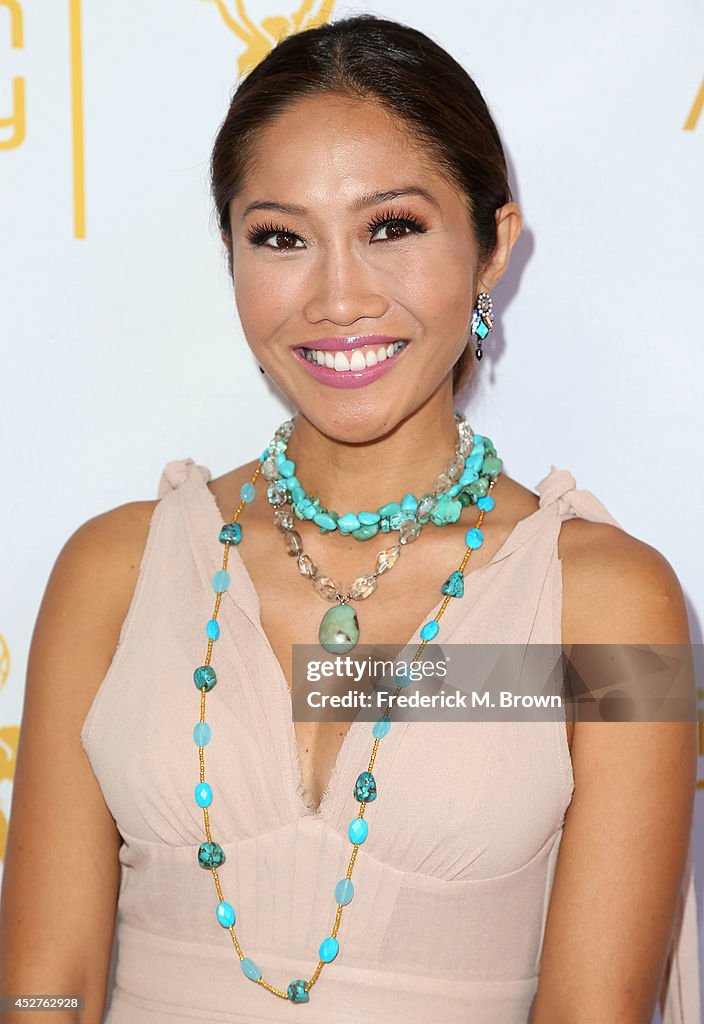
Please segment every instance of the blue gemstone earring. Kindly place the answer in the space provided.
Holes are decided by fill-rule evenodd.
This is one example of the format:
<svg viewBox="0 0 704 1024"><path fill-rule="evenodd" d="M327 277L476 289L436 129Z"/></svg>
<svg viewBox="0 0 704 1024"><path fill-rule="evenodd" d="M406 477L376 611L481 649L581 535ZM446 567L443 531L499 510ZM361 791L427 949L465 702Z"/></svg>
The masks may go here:
<svg viewBox="0 0 704 1024"><path fill-rule="evenodd" d="M493 300L488 292L483 291L478 294L475 307L472 312L471 329L471 333L477 338L476 347L476 358L481 361L482 355L482 342L493 328L494 324L493 311Z"/></svg>

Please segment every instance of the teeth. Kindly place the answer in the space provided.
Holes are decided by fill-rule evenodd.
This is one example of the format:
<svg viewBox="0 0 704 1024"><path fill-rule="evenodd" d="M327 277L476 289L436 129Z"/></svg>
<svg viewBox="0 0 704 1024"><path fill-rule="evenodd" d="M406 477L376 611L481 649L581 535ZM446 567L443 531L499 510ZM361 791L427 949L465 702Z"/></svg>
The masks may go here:
<svg viewBox="0 0 704 1024"><path fill-rule="evenodd" d="M304 358L316 365L321 365L339 372L358 371L378 364L391 357L405 346L406 342L400 340L385 346L380 346L376 348L356 349L349 353L341 351L334 352L328 351L303 349Z"/></svg>

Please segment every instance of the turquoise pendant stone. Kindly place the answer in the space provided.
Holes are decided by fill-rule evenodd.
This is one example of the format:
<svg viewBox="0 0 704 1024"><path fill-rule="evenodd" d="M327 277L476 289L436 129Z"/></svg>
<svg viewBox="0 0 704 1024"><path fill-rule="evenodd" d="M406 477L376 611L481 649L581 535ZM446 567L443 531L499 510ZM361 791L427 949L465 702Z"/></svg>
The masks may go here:
<svg viewBox="0 0 704 1024"><path fill-rule="evenodd" d="M459 501L457 501L445 494L439 497L437 507L431 514L430 518L433 523L440 526L456 522L460 517L462 506Z"/></svg>
<svg viewBox="0 0 704 1024"><path fill-rule="evenodd" d="M207 693L216 685L217 679L216 674L212 666L201 666L196 669L194 673L194 681L197 688L202 690L204 687Z"/></svg>
<svg viewBox="0 0 704 1024"><path fill-rule="evenodd" d="M222 526L219 538L221 543L239 544L242 538L242 529L239 523L229 523Z"/></svg>
<svg viewBox="0 0 704 1024"><path fill-rule="evenodd" d="M464 578L461 571L457 570L450 575L441 588L441 592L452 597L461 598L464 593Z"/></svg>
<svg viewBox="0 0 704 1024"><path fill-rule="evenodd" d="M337 526L336 522L329 514L321 512L315 515L313 521L319 526L327 530L335 530Z"/></svg>
<svg viewBox="0 0 704 1024"><path fill-rule="evenodd" d="M235 923L236 917L234 909L231 904L225 901L222 901L217 905L216 912L217 919L220 925L225 928L231 928Z"/></svg>
<svg viewBox="0 0 704 1024"><path fill-rule="evenodd" d="M477 549L483 544L483 535L480 529L476 528L468 530L465 537L465 541L468 547L472 549Z"/></svg>
<svg viewBox="0 0 704 1024"><path fill-rule="evenodd" d="M240 961L240 966L244 974L250 979L258 982L261 977L261 971L256 963L247 956Z"/></svg>
<svg viewBox="0 0 704 1024"><path fill-rule="evenodd" d="M411 675L409 673L408 666L399 666L395 673L394 680L397 686L404 688L408 687L412 681Z"/></svg>
<svg viewBox="0 0 704 1024"><path fill-rule="evenodd" d="M483 319L479 319L473 326L473 333L483 340L488 336L489 330Z"/></svg>
<svg viewBox="0 0 704 1024"><path fill-rule="evenodd" d="M215 592L225 592L229 587L231 580L230 574L225 570L220 569L213 575L212 585Z"/></svg>
<svg viewBox="0 0 704 1024"><path fill-rule="evenodd" d="M353 537L358 540L365 540L370 539L377 534L379 528L378 524L369 524L365 525L362 525L351 533Z"/></svg>
<svg viewBox="0 0 704 1024"><path fill-rule="evenodd" d="M328 963L335 959L339 950L339 944L337 939L331 936L325 939L321 944L319 950L319 954L320 958L323 962Z"/></svg>
<svg viewBox="0 0 704 1024"><path fill-rule="evenodd" d="M339 881L335 888L335 899L338 904L344 906L350 903L354 894L354 885L350 879L344 878Z"/></svg>
<svg viewBox="0 0 704 1024"><path fill-rule="evenodd" d="M196 746L201 747L205 747L210 742L211 736L211 729L207 722L199 722L195 726L193 732L193 739Z"/></svg>
<svg viewBox="0 0 704 1024"><path fill-rule="evenodd" d="M421 639L426 640L432 640L437 634L439 630L439 625L437 621L431 620L423 626L420 632Z"/></svg>
<svg viewBox="0 0 704 1024"><path fill-rule="evenodd" d="M495 502L491 495L487 495L477 500L477 507L481 510L488 512L494 508Z"/></svg>
<svg viewBox="0 0 704 1024"><path fill-rule="evenodd" d="M503 462L500 458L492 456L487 456L484 460L482 470L483 474L491 479L495 479L501 471L503 466Z"/></svg>
<svg viewBox="0 0 704 1024"><path fill-rule="evenodd" d="M477 499L486 495L488 489L488 485L486 479L480 476L477 480L469 485L468 489L474 496Z"/></svg>
<svg viewBox="0 0 704 1024"><path fill-rule="evenodd" d="M372 730L372 734L375 739L380 739L385 737L389 732L391 723L388 718L382 718L375 722Z"/></svg>
<svg viewBox="0 0 704 1024"><path fill-rule="evenodd" d="M195 789L195 799L197 804L202 808L209 807L212 802L213 795L211 786L205 782L201 783L199 782Z"/></svg>
<svg viewBox="0 0 704 1024"><path fill-rule="evenodd" d="M368 771L363 771L358 777L355 784L353 795L360 802L370 802L376 799L377 793L377 789L375 779L372 773Z"/></svg>
<svg viewBox="0 0 704 1024"><path fill-rule="evenodd" d="M357 817L350 824L348 830L348 835L352 843L356 845L362 844L366 840L368 833L368 824L364 819Z"/></svg>
<svg viewBox="0 0 704 1024"><path fill-rule="evenodd" d="M287 989L287 994L291 1002L296 1003L304 1003L309 1001L309 994L305 987L306 983L303 979L298 979L291 982Z"/></svg>
<svg viewBox="0 0 704 1024"><path fill-rule="evenodd" d="M198 853L198 859L200 866L206 869L211 869L220 867L227 860L224 852L219 844L214 842L205 842L200 845Z"/></svg>
<svg viewBox="0 0 704 1024"><path fill-rule="evenodd" d="M207 638L217 642L220 634L220 626L216 619L210 619L206 626L206 632Z"/></svg>
<svg viewBox="0 0 704 1024"><path fill-rule="evenodd" d="M359 639L359 626L355 610L348 604L338 604L327 611L323 617L319 630L319 641L323 649L331 653L343 654L355 647Z"/></svg>
<svg viewBox="0 0 704 1024"><path fill-rule="evenodd" d="M354 513L346 513L338 518L338 527L344 531L349 533L359 528L360 524L360 521Z"/></svg>

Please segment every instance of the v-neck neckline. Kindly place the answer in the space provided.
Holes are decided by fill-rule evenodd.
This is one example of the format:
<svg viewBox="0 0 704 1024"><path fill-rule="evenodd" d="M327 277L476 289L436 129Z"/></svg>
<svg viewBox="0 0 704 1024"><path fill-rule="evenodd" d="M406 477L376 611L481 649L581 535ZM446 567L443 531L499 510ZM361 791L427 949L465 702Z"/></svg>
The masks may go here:
<svg viewBox="0 0 704 1024"><path fill-rule="evenodd" d="M228 564L232 576L234 570L239 577L239 581L246 589L252 612L252 620L276 669L277 685L281 697L288 743L290 769L295 791L295 798L304 812L301 816L327 821L326 813L335 798L343 768L347 761L351 747L359 737L359 725L368 726L370 738L372 722L360 719L361 712L352 720L340 746L326 785L316 809L307 803L303 795L305 788L294 722L292 697L284 670L262 625L260 601L251 575L238 550L238 545L231 545ZM449 602L439 623L446 634L442 639L447 643L457 625L457 615L461 612L467 613L466 597L471 589L477 586L476 577L483 577L490 568L506 557L520 545L524 533L552 502L545 499L549 489L548 482L553 475L562 471L554 468L540 484L542 491L539 507L516 523L503 543L488 562L464 576L464 596ZM218 537L223 524L232 520L223 517L215 495L207 483L213 478L209 469L189 462L189 475L204 499L204 504L213 525L212 538ZM428 622L434 619L445 598L444 594L416 626L409 639L400 647L401 651L413 647L413 653L420 643L420 629ZM389 733L398 744L410 722L392 720L393 729ZM225 595L233 604L238 605L229 587Z"/></svg>

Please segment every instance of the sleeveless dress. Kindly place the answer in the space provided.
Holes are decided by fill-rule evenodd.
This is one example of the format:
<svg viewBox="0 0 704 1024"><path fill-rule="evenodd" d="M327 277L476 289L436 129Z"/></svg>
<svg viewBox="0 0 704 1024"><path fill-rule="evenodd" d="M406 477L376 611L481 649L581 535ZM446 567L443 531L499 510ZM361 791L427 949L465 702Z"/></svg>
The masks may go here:
<svg viewBox="0 0 704 1024"><path fill-rule="evenodd" d="M385 797L366 806L369 838L360 846L353 872L354 898L342 914L339 954L325 968L302 1009L263 990L243 974L230 936L215 918L217 896L210 871L198 867L197 848L204 839L202 812L193 799L199 764L192 733L200 711L192 673L205 654L205 624L213 611L212 574L221 567L220 513L208 483L211 471L187 458L166 464L133 597L113 660L83 723L80 738L121 836L115 987L109 996L105 1024L187 1024L216 1021L256 1024L304 1018L311 1024L371 1021L411 1024L526 1024L537 985L544 929L564 820L575 786L562 711L554 722L394 722L380 745L374 772ZM239 943L268 982L285 991L291 980L310 977L335 918L335 884L345 876L352 847L346 829L360 807L351 793L358 773L366 767L373 742L370 722L352 722L318 810L305 801L287 680L261 626L258 596L235 545L227 565L232 578L218 614L222 632L212 655L220 681L206 704L213 734L205 756L213 790L210 825L227 858L219 873L225 898L235 906ZM540 507L516 526L489 563L466 575L464 597L452 600L442 618L442 640L454 643L561 643L562 579L556 544L562 520L576 517L619 525L592 492L577 489L570 471L554 468L537 486ZM664 1024L700 1024L697 916L691 850L671 945ZM417 645L421 622L407 643Z"/></svg>

